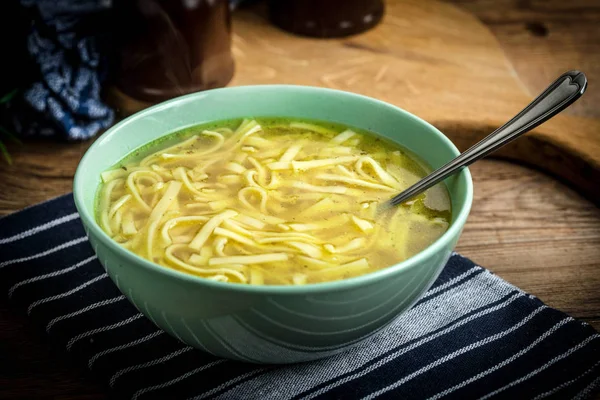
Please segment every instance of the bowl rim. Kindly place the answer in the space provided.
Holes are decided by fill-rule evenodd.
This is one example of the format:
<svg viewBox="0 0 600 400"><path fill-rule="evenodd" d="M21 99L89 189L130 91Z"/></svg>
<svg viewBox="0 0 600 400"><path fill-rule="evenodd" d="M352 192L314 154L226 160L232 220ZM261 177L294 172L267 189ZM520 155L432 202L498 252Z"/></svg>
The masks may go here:
<svg viewBox="0 0 600 400"><path fill-rule="evenodd" d="M354 98L364 102L391 109L429 129L457 156L461 153L449 138L428 122L401 108L386 102L368 96L340 90L311 86L280 84L276 85L250 85L220 88L184 95L160 103L133 114L115 124L98 137L85 153L77 167L73 183L73 194L76 208L83 223L93 236L103 244L129 261L159 274L196 284L199 288L203 286L213 289L241 293L293 295L311 294L342 291L374 283L413 268L417 268L422 261L439 252L454 238L460 235L470 211L473 198L473 181L468 167L463 169L456 176L465 181L464 203L454 221L443 235L422 251L399 263L367 274L341 280L301 285L262 285L236 284L214 281L156 264L122 247L105 233L99 226L93 214L88 211L82 198L84 175L84 167L89 156L100 147L102 142L109 140L125 126L161 109L196 98L200 99L223 92L273 90L310 92L314 94L329 94Z"/></svg>

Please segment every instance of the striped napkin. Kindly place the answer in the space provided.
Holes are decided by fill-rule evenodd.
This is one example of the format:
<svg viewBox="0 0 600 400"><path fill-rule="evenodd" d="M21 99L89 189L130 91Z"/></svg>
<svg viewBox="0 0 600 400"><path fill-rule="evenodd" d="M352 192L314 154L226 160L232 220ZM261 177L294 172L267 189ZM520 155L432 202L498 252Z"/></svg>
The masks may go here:
<svg viewBox="0 0 600 400"><path fill-rule="evenodd" d="M160 330L134 308L115 287L98 262L87 240L70 194L0 219L0 293L6 294L10 302L44 328L53 341L106 383L113 397L137 399L198 399L211 398L234 399L361 399L388 398L392 399L587 398L600 386L600 335L591 327L543 304L539 299L525 293L459 255L453 255L435 284L415 306L386 328L347 352L320 361L286 366L261 366L220 359L187 346Z"/></svg>

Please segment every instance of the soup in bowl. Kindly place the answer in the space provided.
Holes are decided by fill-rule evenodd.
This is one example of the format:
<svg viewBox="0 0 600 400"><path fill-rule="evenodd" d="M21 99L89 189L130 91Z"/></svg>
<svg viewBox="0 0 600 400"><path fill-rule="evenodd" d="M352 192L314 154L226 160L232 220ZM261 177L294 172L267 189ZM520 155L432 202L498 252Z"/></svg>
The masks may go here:
<svg viewBox="0 0 600 400"><path fill-rule="evenodd" d="M411 306L429 288L449 258L468 215L472 198L472 183L466 169L408 203L382 213L377 206L459 153L446 137L429 124L394 106L362 96L326 89L291 86L250 86L215 90L181 97L148 109L120 122L100 137L81 160L74 182L75 201L91 243L107 273L131 303L162 329L191 346L222 357L257 363L286 363L313 360L340 352L383 328Z"/></svg>

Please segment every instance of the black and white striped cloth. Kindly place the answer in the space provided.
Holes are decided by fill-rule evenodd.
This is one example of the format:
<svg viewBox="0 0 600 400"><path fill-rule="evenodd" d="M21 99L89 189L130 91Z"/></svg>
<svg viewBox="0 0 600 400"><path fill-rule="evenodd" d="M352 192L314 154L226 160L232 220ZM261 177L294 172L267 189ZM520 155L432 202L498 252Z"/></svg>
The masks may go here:
<svg viewBox="0 0 600 400"><path fill-rule="evenodd" d="M9 301L45 329L50 337L106 383L114 397L137 399L337 399L342 398L361 399L388 398L392 399L587 398L600 386L600 335L590 326L550 307L459 255L453 255L440 277L420 302L391 325L354 349L325 360L286 366L260 366L219 359L184 345L158 329L127 302L102 269L88 243L70 194L0 219L0 292L7 295Z"/></svg>

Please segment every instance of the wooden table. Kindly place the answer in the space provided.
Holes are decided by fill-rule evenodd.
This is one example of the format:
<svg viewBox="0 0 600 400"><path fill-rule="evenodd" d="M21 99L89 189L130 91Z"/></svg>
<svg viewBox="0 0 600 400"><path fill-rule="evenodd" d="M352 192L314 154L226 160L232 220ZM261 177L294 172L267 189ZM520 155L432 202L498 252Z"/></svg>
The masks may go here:
<svg viewBox="0 0 600 400"><path fill-rule="evenodd" d="M481 136L482 132L517 111L549 76L548 66L540 61L539 53L524 51L524 44L549 38L544 48L555 48L566 57L553 60L562 69L577 67L566 62L572 51L582 56L583 49L564 48L564 42L551 40L554 25L573 35L582 34L581 24L570 21L557 22L553 10L563 6L557 0L541 10L531 11L537 3L524 1L448 0L460 4L488 21L502 48L489 49L491 34L473 17L451 4L415 1L390 1L386 29L397 29L399 45L385 55L395 59L384 73L393 81L375 94L422 116L444 130L462 147ZM472 212L457 250L510 282L539 297L548 304L600 328L600 209L577 192L550 176L530 168L500 160L484 160L471 167L475 185L475 198ZM0 398L97 399L106 397L103 387L85 375L85 371L70 364L62 350L53 348L44 335L1 300L0 308ZM28 141L23 148L10 147L14 157L14 166L0 165L0 215L7 214L71 190L72 178L77 163L90 143L60 144L45 140ZM259 28L274 41L253 38L250 33L261 23L260 17L243 12L236 16L234 44L239 69L233 84L281 82L310 84L306 77L293 74L299 66L290 65L288 70L279 70L249 59L253 57L248 50L253 46L262 46L262 51L272 56L282 51L276 41L282 38L267 27ZM431 82L427 87L413 86L418 78L409 74L445 67L434 52L441 33L450 37L445 45L458 54L444 56L444 63L457 66L465 56L478 67L485 80L472 79L472 84L482 86L477 90L465 90L458 71L450 71L451 81ZM385 46L377 32L335 43L339 51L355 60L361 57L380 57ZM337 86L369 94L370 88L361 85L362 75L321 75L315 84ZM600 99L595 90L571 113L598 118L596 102L587 98ZM508 60L500 67L494 64L504 52L511 58L520 83L510 82L504 70L512 67ZM598 121L577 119L550 128L558 130L567 126L595 127ZM598 10L591 10L588 36L599 34L591 29L600 21ZM600 52L585 55L591 58L587 65L600 65ZM534 21L550 30L547 36L526 33L539 30ZM386 89L406 91L406 96L398 97ZM298 57L279 54L291 63L298 62ZM346 66L341 72L358 68L356 64ZM466 50L458 46L461 41L468 41ZM461 36L470 29L476 37ZM591 71L600 79L599 70ZM471 111L465 105L477 107ZM431 19L432 12L440 14Z"/></svg>

